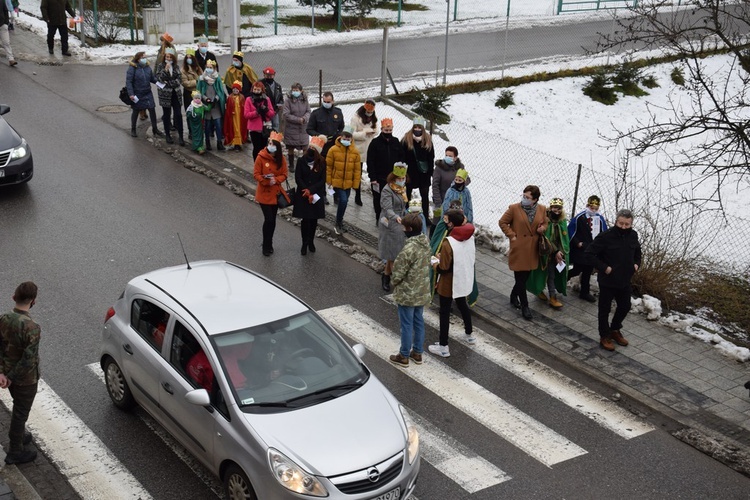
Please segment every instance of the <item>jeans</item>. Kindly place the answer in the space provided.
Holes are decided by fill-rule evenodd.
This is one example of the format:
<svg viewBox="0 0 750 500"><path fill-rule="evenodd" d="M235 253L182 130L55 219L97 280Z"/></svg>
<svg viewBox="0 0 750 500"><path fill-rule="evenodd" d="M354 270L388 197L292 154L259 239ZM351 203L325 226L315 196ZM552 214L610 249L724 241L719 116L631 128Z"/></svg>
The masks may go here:
<svg viewBox="0 0 750 500"><path fill-rule="evenodd" d="M278 110L277 110L275 115L270 119L272 127L273 130L279 132L280 130L280 114Z"/></svg>
<svg viewBox="0 0 750 500"><path fill-rule="evenodd" d="M37 383L29 385L23 385L11 384L8 389L13 400L13 406L9 431L9 452L19 452L24 450L23 440L25 431L25 425L37 392Z"/></svg>
<svg viewBox="0 0 750 500"><path fill-rule="evenodd" d="M400 324L401 342L399 353L407 358L412 350L417 354L422 354L425 335L425 328L423 316L423 306L414 307L398 305L398 312Z"/></svg>
<svg viewBox="0 0 750 500"><path fill-rule="evenodd" d="M217 118L215 119L207 119L204 121L206 142L208 144L212 135L215 131L217 141L217 145L223 143L222 118Z"/></svg>
<svg viewBox="0 0 750 500"><path fill-rule="evenodd" d="M440 307L439 311L440 325L440 329L439 342L441 346L448 346L449 331L451 308L454 299L451 297L445 297L439 294L439 303ZM456 297L455 301L464 322L464 330L467 335L471 334L473 330L470 310L467 302L466 297Z"/></svg>
<svg viewBox="0 0 750 500"><path fill-rule="evenodd" d="M600 337L605 337L609 336L612 330L620 330L622 327L622 323L631 308L631 285L621 288L604 287L600 285L598 308L598 329ZM610 325L608 320L613 298L616 303L616 309Z"/></svg>
<svg viewBox="0 0 750 500"><path fill-rule="evenodd" d="M278 210L278 206L275 204L260 204L264 218L264 221L262 227L262 231L263 241L262 246L264 250L272 249L273 237L276 225L276 218Z"/></svg>
<svg viewBox="0 0 750 500"><path fill-rule="evenodd" d="M528 300L526 290L526 283L530 275L531 271L514 271L514 275L515 283L513 288L511 292L511 299L518 297L520 301L521 307L528 307Z"/></svg>
<svg viewBox="0 0 750 500"><path fill-rule="evenodd" d="M346 189L334 188L335 195L338 196L338 202L336 218L336 224L340 226L343 222L343 219L346 209L351 189Z"/></svg>

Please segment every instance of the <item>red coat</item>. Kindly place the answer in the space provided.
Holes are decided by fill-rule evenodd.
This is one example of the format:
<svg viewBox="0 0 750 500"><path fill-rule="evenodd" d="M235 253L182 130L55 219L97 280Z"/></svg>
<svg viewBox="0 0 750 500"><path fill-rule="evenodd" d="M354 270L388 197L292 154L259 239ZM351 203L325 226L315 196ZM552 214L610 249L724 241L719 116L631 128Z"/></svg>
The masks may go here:
<svg viewBox="0 0 750 500"><path fill-rule="evenodd" d="M247 131L261 132L263 128L263 119L254 105L252 96L245 99L244 112L244 116L246 120ZM269 122L275 114L272 103L268 97L265 97L267 109L265 118Z"/></svg>
<svg viewBox="0 0 750 500"><path fill-rule="evenodd" d="M242 139L243 143L247 141L247 121L244 117L244 109L245 97L241 94L230 94L227 98L226 106L224 115L223 132L225 145L230 145L235 134L234 125L234 120L237 113L238 119L240 126L239 135ZM235 106L236 101L239 101L239 106Z"/></svg>
<svg viewBox="0 0 750 500"><path fill-rule="evenodd" d="M259 204L277 205L277 196L280 191L282 183L287 179L288 174L287 159L282 155L282 167L277 169L277 164L273 156L268 152L267 148L263 148L259 153L256 159L254 167L254 177L257 184L257 188L255 198ZM270 179L264 176L272 174L276 182L271 186Z"/></svg>

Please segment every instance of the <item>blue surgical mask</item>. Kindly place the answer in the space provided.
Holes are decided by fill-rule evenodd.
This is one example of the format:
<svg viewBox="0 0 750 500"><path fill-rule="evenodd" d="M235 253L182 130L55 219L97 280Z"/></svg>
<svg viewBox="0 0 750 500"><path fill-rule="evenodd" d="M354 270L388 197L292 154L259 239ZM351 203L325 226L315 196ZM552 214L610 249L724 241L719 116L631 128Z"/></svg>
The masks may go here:
<svg viewBox="0 0 750 500"><path fill-rule="evenodd" d="M268 152L272 154L273 154L277 151L277 147L274 145L268 145L267 148Z"/></svg>
<svg viewBox="0 0 750 500"><path fill-rule="evenodd" d="M521 203L521 205L525 207L529 207L533 205L534 204L533 200L528 199L522 196Z"/></svg>
<svg viewBox="0 0 750 500"><path fill-rule="evenodd" d="M193 59L191 58L186 58L186 62L188 65L192 65L193 61Z"/></svg>
<svg viewBox="0 0 750 500"><path fill-rule="evenodd" d="M331 109L333 105L333 103L325 102L323 102L322 105L325 109Z"/></svg>
<svg viewBox="0 0 750 500"><path fill-rule="evenodd" d="M397 180L396 179L395 184L402 187L406 185L405 184L406 182L404 178L403 180Z"/></svg>
<svg viewBox="0 0 750 500"><path fill-rule="evenodd" d="M207 67L204 72L208 75L212 74L214 70L211 68Z"/></svg>
<svg viewBox="0 0 750 500"><path fill-rule="evenodd" d="M201 54L206 54L207 52L207 47L205 47L201 46L203 47L199 47L199 52L200 50Z"/></svg>
<svg viewBox="0 0 750 500"><path fill-rule="evenodd" d="M233 66L237 68L242 68L242 62L237 61L233 61Z"/></svg>
<svg viewBox="0 0 750 500"><path fill-rule="evenodd" d="M298 98L301 96L301 91L300 91L294 90L296 91L292 91L291 94L293 97Z"/></svg>
<svg viewBox="0 0 750 500"><path fill-rule="evenodd" d="M454 159L453 157L445 156L444 159L444 163L449 166L454 164Z"/></svg>
<svg viewBox="0 0 750 500"><path fill-rule="evenodd" d="M347 139L341 139L340 142L343 146L348 147L351 145L351 141Z"/></svg>
<svg viewBox="0 0 750 500"><path fill-rule="evenodd" d="M144 66L148 64L148 63L147 59L143 58L142 57L139 61L139 64L142 66Z"/></svg>

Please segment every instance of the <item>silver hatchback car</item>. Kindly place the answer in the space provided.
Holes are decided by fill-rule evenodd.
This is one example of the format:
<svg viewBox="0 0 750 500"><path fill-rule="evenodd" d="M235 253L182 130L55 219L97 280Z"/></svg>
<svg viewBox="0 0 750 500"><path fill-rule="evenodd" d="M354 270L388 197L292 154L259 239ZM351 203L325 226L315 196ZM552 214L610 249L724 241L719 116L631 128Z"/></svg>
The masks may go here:
<svg viewBox="0 0 750 500"><path fill-rule="evenodd" d="M131 280L105 318L101 360L109 395L116 406L126 410L139 403L200 461L222 479L228 499L288 499L313 498L387 500L406 499L413 493L420 466L418 431L405 410L363 363L364 346L351 347L318 314L288 291L248 269L225 261L205 261L153 271Z"/></svg>

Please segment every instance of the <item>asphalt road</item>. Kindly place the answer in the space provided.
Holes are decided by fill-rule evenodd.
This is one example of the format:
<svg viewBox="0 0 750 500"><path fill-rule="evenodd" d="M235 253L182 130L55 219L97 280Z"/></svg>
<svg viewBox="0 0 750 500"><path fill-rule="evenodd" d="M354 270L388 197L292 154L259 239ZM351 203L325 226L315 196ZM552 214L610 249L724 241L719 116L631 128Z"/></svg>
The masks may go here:
<svg viewBox="0 0 750 500"><path fill-rule="evenodd" d="M2 73L2 100L13 108L7 118L28 140L35 156L36 174L27 187L0 190L0 295L8 308L14 285L29 278L41 286L34 316L43 325L42 377L155 498L211 499L215 485L192 472L136 414L125 414L113 408L102 384L87 366L98 361L99 340L104 314L131 277L155 268L182 263L183 256L175 234L180 233L190 260L225 258L262 272L320 310L349 304L395 333L398 329L395 308L380 299L379 279L372 271L322 241L318 252L303 259L298 255L299 229L284 221L278 223L274 257L265 259L260 253L260 211L258 207L182 167L142 139L133 140L126 132L16 72ZM429 363L443 363L584 448L587 454L547 467L444 400L440 393L449 387L426 387L371 353L365 358L371 368L401 400L446 436L506 471L513 479L470 494L472 498L705 498L714 496L720 484L723 498L746 498L749 480L680 443L660 429L658 419L651 422L657 429L628 441L611 433L461 344L455 343L450 360L431 359ZM422 499L468 498L467 492L445 475L440 464L424 461L417 496ZM589 383L579 375L564 367L556 367L574 379ZM70 88L75 74L59 80L59 86ZM476 325L493 335L502 336L490 325ZM436 330L429 328L428 341L436 340Z"/></svg>

